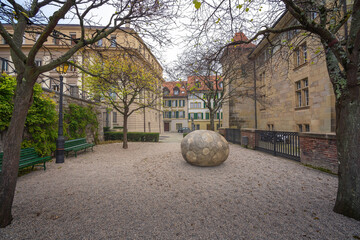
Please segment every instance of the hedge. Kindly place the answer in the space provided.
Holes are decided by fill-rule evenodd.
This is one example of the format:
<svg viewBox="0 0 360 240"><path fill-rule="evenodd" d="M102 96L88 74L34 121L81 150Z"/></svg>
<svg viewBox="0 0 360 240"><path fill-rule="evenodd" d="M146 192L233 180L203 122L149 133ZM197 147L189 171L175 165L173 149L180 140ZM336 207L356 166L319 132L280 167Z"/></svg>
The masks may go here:
<svg viewBox="0 0 360 240"><path fill-rule="evenodd" d="M137 132L128 132L127 134L127 138L129 142L158 142L159 140L159 133L155 133ZM104 133L105 141L110 140L123 140L123 133L121 132L106 132Z"/></svg>

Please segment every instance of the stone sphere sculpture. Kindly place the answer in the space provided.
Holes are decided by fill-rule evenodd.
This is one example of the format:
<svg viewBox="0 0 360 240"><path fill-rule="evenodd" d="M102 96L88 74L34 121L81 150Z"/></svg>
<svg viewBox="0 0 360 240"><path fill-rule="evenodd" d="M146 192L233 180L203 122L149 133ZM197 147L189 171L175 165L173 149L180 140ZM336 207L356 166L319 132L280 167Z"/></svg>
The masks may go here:
<svg viewBox="0 0 360 240"><path fill-rule="evenodd" d="M225 138L218 133L212 131L202 130L198 130L188 134L181 142L181 150L183 158L189 163L193 165L200 166L217 166L224 162L227 158L229 154L229 145Z"/></svg>

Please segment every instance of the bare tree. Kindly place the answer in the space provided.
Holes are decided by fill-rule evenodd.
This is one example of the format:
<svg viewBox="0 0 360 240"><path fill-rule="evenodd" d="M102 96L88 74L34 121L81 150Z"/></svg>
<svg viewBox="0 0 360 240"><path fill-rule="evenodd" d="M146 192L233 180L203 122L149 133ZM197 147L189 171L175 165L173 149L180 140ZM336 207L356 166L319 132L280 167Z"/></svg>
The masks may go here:
<svg viewBox="0 0 360 240"><path fill-rule="evenodd" d="M17 84L12 117L5 138L4 152L2 170L0 174L0 227L4 227L10 224L12 219L11 210L16 185L23 129L28 110L32 103L33 87L40 74L49 71L66 62L79 50L109 36L127 23L131 23L135 30L141 29L142 34L153 36L157 40L169 39L166 35L166 26L170 26L164 19L169 19L176 11L176 1L168 0L163 1L153 0L128 0L112 2L108 0L82 0L76 1L70 0L58 1L46 0L40 1L32 0L27 3L20 1L7 1L1 3L0 14L0 34L10 47L11 57L15 67L17 76ZM54 56L50 62L41 66L36 66L35 57L42 51L46 51L45 43L49 37L59 41L66 41L73 40L75 44L71 45L59 56ZM72 22L78 22L81 29L81 37L74 39L57 30L57 26L64 18ZM99 8L104 6L111 6L107 22L99 29L95 29L91 35L86 34L86 26L93 26L99 23L93 16ZM22 49L24 33L36 35L33 46L26 52ZM54 10L49 16L43 13L43 9L50 6ZM10 28L3 23L10 23ZM164 31L156 31L160 29Z"/></svg>
<svg viewBox="0 0 360 240"><path fill-rule="evenodd" d="M284 0L271 2L251 1L243 3L239 1L223 1L219 2L205 1L201 3L194 1L195 7L199 9L194 16L203 22L193 25L198 27L197 36L204 36L208 39L216 34L222 34L218 30L222 27L227 30L252 29L253 37L248 41L237 41L231 42L231 38L224 46L255 41L262 36L267 37L273 33L280 33L298 30L303 30L319 38L323 49L330 79L336 99L336 130L339 167L339 181L337 197L334 209L335 212L360 220L360 151L358 147L360 132L358 125L360 121L359 76L360 68L360 1L356 0L351 4L347 5L346 1L341 0L325 1L301 1ZM296 21L294 25L278 26L272 24L287 11ZM267 12L264 17L260 12ZM200 43L200 40L195 40Z"/></svg>
<svg viewBox="0 0 360 240"><path fill-rule="evenodd" d="M183 82L186 88L187 92L191 94L203 102L205 107L209 110L210 127L211 131L215 129L215 114L235 96L240 97L255 98L253 83L251 76L248 72L252 65L244 63L234 52L242 51L247 52L256 46L252 44L245 46L234 46L224 49L222 45L215 44L205 47L199 46L194 48L188 49L182 56L177 64L176 71L183 75L185 74L189 77ZM223 49L219 55L218 49Z"/></svg>

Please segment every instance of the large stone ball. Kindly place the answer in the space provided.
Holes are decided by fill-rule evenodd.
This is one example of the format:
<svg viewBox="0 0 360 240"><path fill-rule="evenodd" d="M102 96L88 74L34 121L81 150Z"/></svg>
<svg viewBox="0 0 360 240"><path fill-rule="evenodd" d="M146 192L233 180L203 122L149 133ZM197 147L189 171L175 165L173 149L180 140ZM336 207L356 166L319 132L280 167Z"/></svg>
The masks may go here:
<svg viewBox="0 0 360 240"><path fill-rule="evenodd" d="M228 143L224 137L217 133L213 131L202 130L198 130L188 134L181 142L181 150L183 158L189 163L194 165L201 166L215 166L219 165L224 162L227 158L229 154L229 147Z"/></svg>

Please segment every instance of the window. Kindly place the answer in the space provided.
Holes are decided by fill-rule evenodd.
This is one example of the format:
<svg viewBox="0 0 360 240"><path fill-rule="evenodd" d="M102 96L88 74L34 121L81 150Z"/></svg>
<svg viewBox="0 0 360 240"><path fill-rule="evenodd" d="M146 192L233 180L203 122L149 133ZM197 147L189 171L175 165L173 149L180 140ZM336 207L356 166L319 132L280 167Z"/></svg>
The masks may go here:
<svg viewBox="0 0 360 240"><path fill-rule="evenodd" d="M174 88L174 95L179 95L179 89L178 88Z"/></svg>
<svg viewBox="0 0 360 240"><path fill-rule="evenodd" d="M35 60L35 65L38 67L42 66L42 60Z"/></svg>
<svg viewBox="0 0 360 240"><path fill-rule="evenodd" d="M310 125L309 124L305 124L305 130L306 132L310 132Z"/></svg>
<svg viewBox="0 0 360 240"><path fill-rule="evenodd" d="M180 111L179 114L179 118L184 118L185 116L185 111Z"/></svg>
<svg viewBox="0 0 360 240"><path fill-rule="evenodd" d="M176 130L178 130L182 128L182 123L177 123L176 126Z"/></svg>
<svg viewBox="0 0 360 240"><path fill-rule="evenodd" d="M69 71L74 72L76 71L76 67L72 65L69 65ZM75 60L74 63L75 64L76 64Z"/></svg>
<svg viewBox="0 0 360 240"><path fill-rule="evenodd" d="M72 45L76 45L77 42L76 37L76 33L70 33L70 40L71 38L70 43Z"/></svg>
<svg viewBox="0 0 360 240"><path fill-rule="evenodd" d="M173 100L171 106L173 107L177 107L177 100Z"/></svg>
<svg viewBox="0 0 360 240"><path fill-rule="evenodd" d="M317 16L318 15L316 11L311 11L310 16L311 20L314 20Z"/></svg>
<svg viewBox="0 0 360 240"><path fill-rule="evenodd" d="M116 47L116 37L114 34L112 37L111 35L110 43L110 47Z"/></svg>
<svg viewBox="0 0 360 240"><path fill-rule="evenodd" d="M199 88L201 87L201 83L197 80L196 80L195 85L198 89Z"/></svg>
<svg viewBox="0 0 360 240"><path fill-rule="evenodd" d="M103 40L101 38L97 43L98 48L99 47L102 47L103 45Z"/></svg>
<svg viewBox="0 0 360 240"><path fill-rule="evenodd" d="M303 132L302 124L298 124L298 130L299 132Z"/></svg>
<svg viewBox="0 0 360 240"><path fill-rule="evenodd" d="M53 44L55 45L59 45L60 43L60 37L58 32L54 31L53 38Z"/></svg>
<svg viewBox="0 0 360 240"><path fill-rule="evenodd" d="M308 62L308 58L307 47L306 43L303 44L294 50L294 66L295 68L299 66Z"/></svg>
<svg viewBox="0 0 360 240"><path fill-rule="evenodd" d="M176 113L177 112L173 111L171 113L171 118L176 118Z"/></svg>
<svg viewBox="0 0 360 240"><path fill-rule="evenodd" d="M298 81L295 83L296 87L296 107L304 107L309 106L309 94L308 83L308 79L305 79Z"/></svg>
<svg viewBox="0 0 360 240"><path fill-rule="evenodd" d="M113 123L117 123L117 112L113 112Z"/></svg>
<svg viewBox="0 0 360 240"><path fill-rule="evenodd" d="M76 97L80 96L79 95L79 87L76 85L70 85L70 95Z"/></svg>
<svg viewBox="0 0 360 240"><path fill-rule="evenodd" d="M7 44L6 40L3 38L2 40L2 44Z"/></svg>
<svg viewBox="0 0 360 240"><path fill-rule="evenodd" d="M166 96L169 95L170 92L168 88L164 88L163 90L163 94Z"/></svg>
<svg viewBox="0 0 360 240"><path fill-rule="evenodd" d="M9 66L8 61L7 59L2 59L1 70L2 74L4 72L8 72L9 68L8 70Z"/></svg>
<svg viewBox="0 0 360 240"><path fill-rule="evenodd" d="M270 131L274 131L274 125L272 124L267 124L269 132Z"/></svg>
<svg viewBox="0 0 360 240"><path fill-rule="evenodd" d="M179 105L180 107L184 107L185 105L185 100L179 100Z"/></svg>
<svg viewBox="0 0 360 240"><path fill-rule="evenodd" d="M260 74L259 78L260 82L260 87L266 86L265 85L265 70L264 72Z"/></svg>

